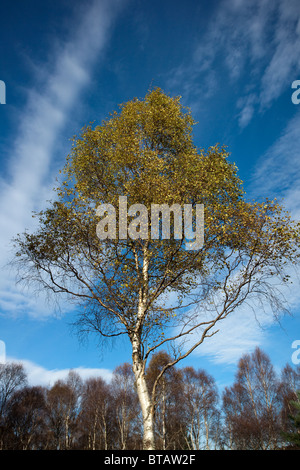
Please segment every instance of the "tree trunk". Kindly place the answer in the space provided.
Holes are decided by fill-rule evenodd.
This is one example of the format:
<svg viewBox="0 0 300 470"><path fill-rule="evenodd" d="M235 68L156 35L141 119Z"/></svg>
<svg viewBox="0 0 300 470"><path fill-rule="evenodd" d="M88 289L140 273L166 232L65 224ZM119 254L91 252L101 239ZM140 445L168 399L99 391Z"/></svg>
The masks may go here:
<svg viewBox="0 0 300 470"><path fill-rule="evenodd" d="M154 429L154 408L150 398L145 376L144 364L140 352L139 347L139 343L137 340L133 340L132 343L133 351L132 355L133 361L133 371L135 376L137 391L138 396L142 412L143 422L143 450L155 450Z"/></svg>
<svg viewBox="0 0 300 470"><path fill-rule="evenodd" d="M206 450L210 450L209 443L209 428L206 412L204 412L204 421L205 427L206 433L205 431L206 437Z"/></svg>
<svg viewBox="0 0 300 470"><path fill-rule="evenodd" d="M162 385L162 450L166 450L166 392L165 381L163 378Z"/></svg>
<svg viewBox="0 0 300 470"><path fill-rule="evenodd" d="M139 292L139 301L136 326L135 331L131 333L130 337L132 345L132 358L133 370L135 377L137 392L141 408L143 420L143 450L155 450L154 427L154 403L152 403L145 378L145 363L141 351L141 338L140 334L145 316L145 310L147 302L148 288L148 269L149 265L148 252L148 244L146 243L143 249L143 261L142 272L143 284ZM136 266L139 263L137 254L135 251Z"/></svg>

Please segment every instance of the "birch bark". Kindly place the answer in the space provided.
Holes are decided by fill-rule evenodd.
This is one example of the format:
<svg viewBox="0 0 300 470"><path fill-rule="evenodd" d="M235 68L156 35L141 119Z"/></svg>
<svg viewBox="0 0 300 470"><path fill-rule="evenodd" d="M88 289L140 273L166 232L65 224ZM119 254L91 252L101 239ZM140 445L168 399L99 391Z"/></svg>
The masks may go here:
<svg viewBox="0 0 300 470"><path fill-rule="evenodd" d="M142 350L142 344L141 333L146 314L146 308L148 297L148 269L149 265L148 254L148 247L146 242L143 248L142 285L139 292L139 301L136 324L134 332L131 337L132 349L132 356L133 370L135 377L138 396L142 412L143 422L143 446L144 450L155 450L154 427L154 403L149 392L145 376L145 368L146 362L143 357ZM135 252L136 258L137 263L137 255Z"/></svg>

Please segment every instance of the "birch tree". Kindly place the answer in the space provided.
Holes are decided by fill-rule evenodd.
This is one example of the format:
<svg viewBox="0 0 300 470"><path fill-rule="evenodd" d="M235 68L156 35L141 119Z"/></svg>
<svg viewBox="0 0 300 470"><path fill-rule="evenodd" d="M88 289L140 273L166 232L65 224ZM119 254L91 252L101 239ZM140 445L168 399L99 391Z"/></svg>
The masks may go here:
<svg viewBox="0 0 300 470"><path fill-rule="evenodd" d="M116 422L116 439L117 449L124 450L132 448L132 443L136 443L135 435L140 436L139 422L138 401L134 381L134 376L130 364L125 363L115 368L110 386L114 404L114 414Z"/></svg>
<svg viewBox="0 0 300 470"><path fill-rule="evenodd" d="M111 435L115 430L114 424L112 419L114 406L111 392L108 383L107 385L101 377L88 379L84 384L83 389L80 414L79 419L82 445L89 450L107 450L110 448L112 439Z"/></svg>
<svg viewBox="0 0 300 470"><path fill-rule="evenodd" d="M242 356L238 364L238 370L236 376L236 381L232 387L226 388L223 397L223 405L225 416L227 430L231 429L234 445L238 448L257 450L273 450L278 448L280 443L280 436L282 404L280 398L280 392L279 381L269 358L265 353L258 348L251 354L246 354Z"/></svg>
<svg viewBox="0 0 300 470"><path fill-rule="evenodd" d="M212 446L213 440L217 441L217 437L214 432L218 426L219 416L219 412L217 408L218 398L217 388L213 377L208 374L203 370L196 371L195 368L187 367L183 369L183 378L185 385L184 394L187 412L187 444L189 449L194 450L210 450Z"/></svg>
<svg viewBox="0 0 300 470"><path fill-rule="evenodd" d="M155 427L156 447L162 450L185 448L186 424L185 401L184 383L181 371L174 367L168 369L161 378L156 389L156 395L153 399L155 402ZM153 355L149 363L146 376L148 388L152 390L155 381L163 368L172 361L171 356L164 351L160 351Z"/></svg>
<svg viewBox="0 0 300 470"><path fill-rule="evenodd" d="M70 449L74 435L74 431L76 427L79 409L78 405L81 391L82 384L80 376L73 371L70 371L66 379L67 380L57 380L51 388L47 392L47 417L48 427L53 436L53 440L56 450L66 450Z"/></svg>
<svg viewBox="0 0 300 470"><path fill-rule="evenodd" d="M225 148L217 144L206 150L197 148L193 141L194 122L190 110L183 107L179 97L170 97L158 88L147 93L144 99L134 99L124 104L98 126L87 125L73 140L73 145L59 180L55 198L44 211L37 214L38 227L35 232L18 235L15 240L19 281L27 281L56 294L65 294L75 303L79 313L78 326L80 330L97 332L102 338L126 336L129 340L132 352L132 365L143 418L143 445L145 449L154 449L154 424L155 390L165 371L190 354L208 337L216 333L216 325L251 296L270 302L276 313L284 307L273 281L275 275L283 282L288 281L287 264L298 262L299 228L275 201L256 203L247 200L241 182ZM150 390L145 379L146 364L150 356L160 348L169 347L174 353L170 362L164 366ZM204 244L198 222L203 220L203 212L196 210L204 207ZM154 204L156 209L156 226L150 216Z"/></svg>
<svg viewBox="0 0 300 470"><path fill-rule="evenodd" d="M4 364L0 364L0 421L4 413L6 405L9 399L17 389L24 387L27 383L27 376L24 367L21 363L8 363Z"/></svg>

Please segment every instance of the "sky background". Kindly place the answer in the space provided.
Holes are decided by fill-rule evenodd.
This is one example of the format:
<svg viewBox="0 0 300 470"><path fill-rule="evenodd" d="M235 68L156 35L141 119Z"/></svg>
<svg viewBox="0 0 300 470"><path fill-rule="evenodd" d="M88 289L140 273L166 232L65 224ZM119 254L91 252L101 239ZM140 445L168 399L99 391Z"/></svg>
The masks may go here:
<svg viewBox="0 0 300 470"><path fill-rule="evenodd" d="M114 367L131 360L129 345L124 341L99 347L96 336L81 343L71 325L74 318L71 308L64 304L59 315L43 294L37 296L15 284L15 272L6 265L11 256L11 239L18 233L35 228L31 212L44 208L52 197L56 176L72 146L70 140L85 125L91 122L99 123L121 104L135 97L143 98L149 89L158 86L171 96L181 96L183 104L191 108L193 117L198 123L194 130L194 142L198 147L206 148L217 143L227 145L231 161L235 162L249 197L260 200L266 197L284 199L284 205L297 220L300 216L300 105L292 103L292 83L300 78L300 0L183 0L93 0L12 1L2 0L0 20L0 79L6 84L6 104L0 104L0 247L0 357L24 362L31 384L47 385L65 376L70 369L76 370L84 377L100 375L109 380ZM288 363L292 366L293 342L300 339L300 296L299 281L295 276L293 286L285 293L290 302L292 315L281 318L280 324L274 321L269 310L254 312L246 306L220 324L220 332L206 342L179 366L203 368L214 377L220 387L232 384L238 358L258 346L269 355L277 371Z"/></svg>

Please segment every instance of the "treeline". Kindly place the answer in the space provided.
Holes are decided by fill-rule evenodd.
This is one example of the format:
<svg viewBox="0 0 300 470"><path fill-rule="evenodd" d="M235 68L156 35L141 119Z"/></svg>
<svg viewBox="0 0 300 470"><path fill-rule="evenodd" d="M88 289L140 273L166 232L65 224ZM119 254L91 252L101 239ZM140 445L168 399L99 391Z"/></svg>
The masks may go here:
<svg viewBox="0 0 300 470"><path fill-rule="evenodd" d="M298 435L294 425L298 418L296 406L300 397L296 394L300 387L300 367L285 366L280 374L276 373L268 356L258 347L254 352L243 356L238 364L234 383L219 394L215 379L205 371L189 367L168 369L160 381L156 398L156 448L162 450L240 449L263 450L298 448L297 444L291 444L293 436ZM142 449L142 420L131 366L126 363L117 367L109 384L99 377L83 381L75 371L70 371L66 379L57 381L52 387L28 386L26 376L22 364L8 363L0 365L0 448L18 450L69 450L73 449L94 450L113 450ZM167 353L161 352L153 356L147 371L147 380L150 387L161 369L170 359Z"/></svg>

